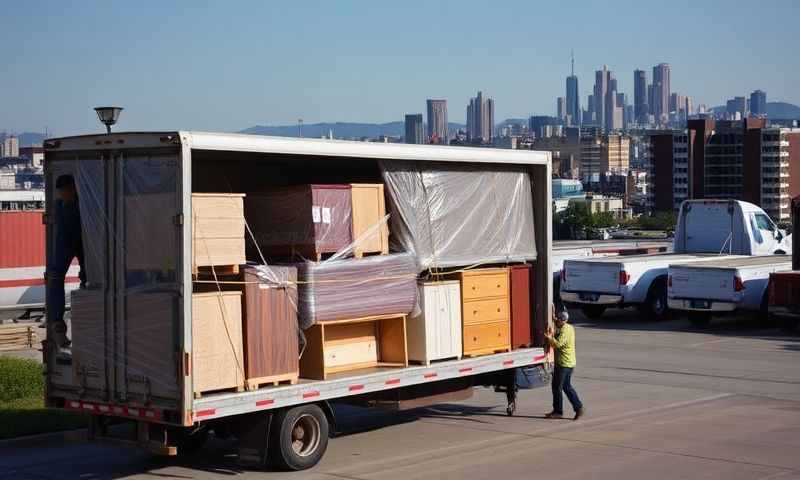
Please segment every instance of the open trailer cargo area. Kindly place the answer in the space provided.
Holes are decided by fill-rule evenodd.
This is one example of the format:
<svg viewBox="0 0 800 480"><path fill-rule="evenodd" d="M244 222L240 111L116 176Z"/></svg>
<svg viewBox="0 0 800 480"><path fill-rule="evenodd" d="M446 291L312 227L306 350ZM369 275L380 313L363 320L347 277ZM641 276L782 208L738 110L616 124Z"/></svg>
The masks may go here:
<svg viewBox="0 0 800 480"><path fill-rule="evenodd" d="M56 202L55 179L72 174L77 186L87 269L86 287L72 294L71 348L45 343L47 405L88 410L98 418L110 416L133 418L139 423L138 440L170 451L188 437L213 427L232 431L239 438L241 460L254 450L267 455L267 435L254 429L271 426L280 439L302 428L327 435L327 402L349 400L368 404L413 401L485 384L507 390L513 413L514 368L546 364L542 335L551 317L551 226L549 154L541 152L311 140L228 134L170 132L162 133L126 133L54 139L46 142L47 255L52 254L58 226L53 217ZM314 465L325 450L322 442L294 452L278 440L279 463L294 469Z"/></svg>

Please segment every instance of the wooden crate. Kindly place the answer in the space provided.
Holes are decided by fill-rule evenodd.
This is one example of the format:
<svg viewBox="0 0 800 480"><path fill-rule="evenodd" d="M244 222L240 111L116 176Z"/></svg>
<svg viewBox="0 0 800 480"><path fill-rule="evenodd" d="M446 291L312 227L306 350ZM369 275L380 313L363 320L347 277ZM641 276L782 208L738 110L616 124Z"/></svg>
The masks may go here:
<svg viewBox="0 0 800 480"><path fill-rule="evenodd" d="M221 269L246 263L245 244L244 194L200 193L192 193L193 273L197 273L201 267L213 267Z"/></svg>
<svg viewBox="0 0 800 480"><path fill-rule="evenodd" d="M531 324L532 326L531 307L532 267L528 264L521 264L509 267L510 283L511 323L511 344L512 348L521 348L530 347L532 343Z"/></svg>
<svg viewBox="0 0 800 480"><path fill-rule="evenodd" d="M248 389L256 389L262 386L280 383L297 383L299 372L299 342L297 312L297 285L268 283L259 278L257 267L246 265L243 269L244 291L244 320L243 325L245 370ZM294 282L297 277L296 268L289 267L270 266L270 270L281 282Z"/></svg>
<svg viewBox="0 0 800 480"><path fill-rule="evenodd" d="M306 330L307 345L300 361L300 377L325 381L330 374L374 367L408 367L408 359L406 337L406 315L383 315L378 316L318 323Z"/></svg>
<svg viewBox="0 0 800 480"><path fill-rule="evenodd" d="M407 327L408 331L408 351L410 360L428 365L433 361L451 358L460 358L462 354L462 330L460 282L453 280L449 281L431 281L419 282L419 296L421 308L420 315L409 318Z"/></svg>
<svg viewBox="0 0 800 480"><path fill-rule="evenodd" d="M461 282L462 302L463 338L463 356L475 356L505 351L509 351L511 347L509 277L509 271L505 268L487 268L464 271L457 274Z"/></svg>
<svg viewBox="0 0 800 480"><path fill-rule="evenodd" d="M360 240L354 251L356 258L368 253L389 254L389 234L388 223L383 220L386 215L384 184L351 184L352 206L352 228L354 241ZM361 235L366 235L363 239Z"/></svg>
<svg viewBox="0 0 800 480"><path fill-rule="evenodd" d="M0 326L0 351L7 351L28 349L35 348L38 342L38 338L35 330L36 326L10 325L6 326Z"/></svg>
<svg viewBox="0 0 800 480"><path fill-rule="evenodd" d="M110 346L107 342L106 329L105 295L102 290L77 289L71 292L70 302L71 348L72 357L73 377L77 379L82 388L100 391L107 391L107 369L112 361L109 357Z"/></svg>
<svg viewBox="0 0 800 480"><path fill-rule="evenodd" d="M351 188L349 184L338 184L330 185L312 184L271 189L267 192L249 195L245 201L246 215L257 242L263 252L275 255L297 255L319 262L323 254L336 252L351 244L353 240L352 227L352 209Z"/></svg>
<svg viewBox="0 0 800 480"><path fill-rule="evenodd" d="M242 293L227 291L226 292L194 293L192 297L192 367L194 391L196 396L211 391L229 389L244 390L244 367L242 333Z"/></svg>

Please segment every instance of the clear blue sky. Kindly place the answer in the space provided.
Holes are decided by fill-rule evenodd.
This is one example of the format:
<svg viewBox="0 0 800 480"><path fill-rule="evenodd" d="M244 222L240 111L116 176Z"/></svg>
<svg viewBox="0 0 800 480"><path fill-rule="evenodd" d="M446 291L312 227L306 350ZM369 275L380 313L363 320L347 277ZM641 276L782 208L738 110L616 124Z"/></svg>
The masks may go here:
<svg viewBox="0 0 800 480"><path fill-rule="evenodd" d="M593 72L605 63L616 73L621 90L632 95L632 72L636 67L648 70L660 61L672 64L672 89L711 106L758 88L768 91L768 99L800 103L800 62L797 51L800 2L790 0L761 2L691 1L540 2L536 1L307 1L297 2L59 1L5 0L0 19L0 44L3 48L0 76L0 131L42 131L46 125L52 134L63 135L100 131L92 106L115 103L125 107L119 127L126 130L187 129L233 131L260 124L330 121L384 122L402 119L403 114L424 112L426 98L447 98L451 121L464 122L466 102L479 88L496 100L496 119L554 113L556 96L564 94L564 77L569 73L569 51L574 48L583 106L592 86Z"/></svg>

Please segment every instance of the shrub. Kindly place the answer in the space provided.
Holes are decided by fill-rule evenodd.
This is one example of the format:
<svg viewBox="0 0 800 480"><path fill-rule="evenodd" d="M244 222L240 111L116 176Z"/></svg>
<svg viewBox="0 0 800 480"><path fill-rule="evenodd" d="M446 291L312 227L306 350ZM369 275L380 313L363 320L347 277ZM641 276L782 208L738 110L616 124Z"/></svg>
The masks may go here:
<svg viewBox="0 0 800 480"><path fill-rule="evenodd" d="M38 362L33 360L5 357L0 357L0 402L8 402L19 399L42 396L44 384L42 365Z"/></svg>

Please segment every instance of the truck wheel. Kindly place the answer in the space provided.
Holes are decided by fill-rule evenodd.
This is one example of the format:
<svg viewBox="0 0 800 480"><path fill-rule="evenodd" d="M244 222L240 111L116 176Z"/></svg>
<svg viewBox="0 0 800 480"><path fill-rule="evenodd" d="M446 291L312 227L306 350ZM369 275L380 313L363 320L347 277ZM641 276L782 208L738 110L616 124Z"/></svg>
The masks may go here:
<svg viewBox="0 0 800 480"><path fill-rule="evenodd" d="M313 404L280 410L273 419L273 430L274 436L270 446L273 451L273 457L277 466L290 470L296 471L310 468L317 464L327 449L329 430L327 418L321 408Z"/></svg>
<svg viewBox="0 0 800 480"><path fill-rule="evenodd" d="M710 322L710 314L706 312L693 311L689 311L687 315L690 322L692 326L700 328L704 328L708 326Z"/></svg>
<svg viewBox="0 0 800 480"><path fill-rule="evenodd" d="M599 318L605 313L606 307L602 305L584 305L580 308L582 312L586 317L594 319Z"/></svg>
<svg viewBox="0 0 800 480"><path fill-rule="evenodd" d="M668 319L670 313L667 301L667 287L665 279L657 279L651 287L649 291L645 302L640 310L643 315L657 321L662 321Z"/></svg>

